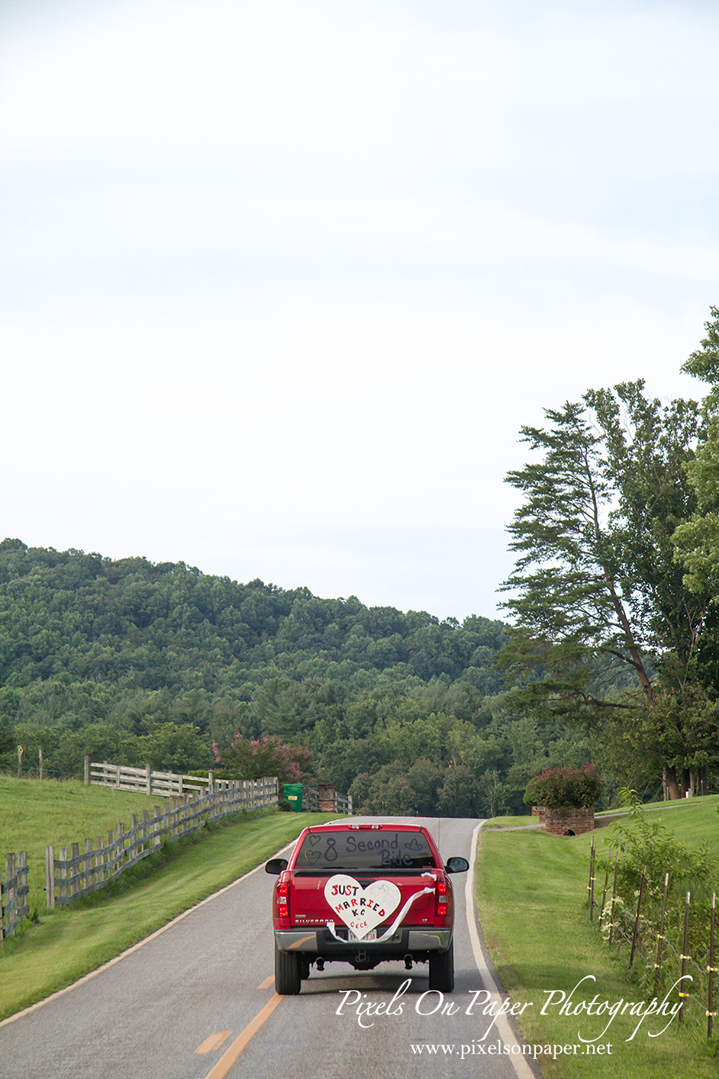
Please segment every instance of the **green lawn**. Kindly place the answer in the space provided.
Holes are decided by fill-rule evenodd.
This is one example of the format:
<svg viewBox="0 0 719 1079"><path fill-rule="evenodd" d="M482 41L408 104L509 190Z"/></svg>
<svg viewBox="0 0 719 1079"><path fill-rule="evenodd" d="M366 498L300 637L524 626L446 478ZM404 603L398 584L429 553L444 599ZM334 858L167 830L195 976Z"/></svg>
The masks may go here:
<svg viewBox="0 0 719 1079"><path fill-rule="evenodd" d="M518 816L502 816L491 818L485 823L484 828L494 829L497 828L508 828L539 826L541 822L535 817L533 817L529 814Z"/></svg>
<svg viewBox="0 0 719 1079"><path fill-rule="evenodd" d="M95 786L85 787L81 781L43 781L0 776L0 853L3 873L5 853L25 850L28 854L30 894L29 905L42 913L45 903L45 847L53 844L57 856L57 849L79 842L83 851L85 837L91 838L94 846L99 835L107 836L108 829L115 829L121 820L129 829L132 814L148 810L152 816L155 804L164 804L165 800L156 796L152 797Z"/></svg>
<svg viewBox="0 0 719 1079"><path fill-rule="evenodd" d="M514 1001L531 1002L520 1024L526 1041L544 1044L571 1044L600 1033L604 1024L600 1017L559 1015L559 990L568 994L586 975L594 975L596 982L586 982L575 991L573 999L590 1001L596 993L600 1001L641 1001L649 999L627 972L628 958L625 950L610 950L588 919L587 888L591 836L555 837L539 831L483 831L478 849L477 898L479 914L490 953L503 985ZM630 1015L618 1015L601 1041L612 1044L612 1056L561 1056L554 1062L539 1058L544 1074L562 1079L613 1079L618 1076L628 1079L708 1079L719 1072L718 1060L706 1042L706 1019L692 1003L693 1013L681 1028L676 1021L659 1037L650 1038L647 1031L660 1031L665 1021L646 1019L633 1039L628 1040L638 1020ZM679 838L695 846L704 838L713 857L719 861L719 819L716 812L717 796L688 802L660 814L663 822ZM606 828L593 833L600 849L609 842ZM540 1013L555 990L557 1005L549 1005L545 1016Z"/></svg>

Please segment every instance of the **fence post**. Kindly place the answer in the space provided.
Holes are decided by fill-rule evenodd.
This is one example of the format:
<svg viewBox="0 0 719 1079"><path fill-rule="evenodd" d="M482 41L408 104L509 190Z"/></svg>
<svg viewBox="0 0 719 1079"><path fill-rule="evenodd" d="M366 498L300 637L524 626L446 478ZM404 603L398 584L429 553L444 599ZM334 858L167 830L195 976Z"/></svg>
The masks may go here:
<svg viewBox="0 0 719 1079"><path fill-rule="evenodd" d="M654 994L655 998L657 996L661 965L661 960L664 936L664 929L669 875L668 871L665 876L659 933L657 937L657 954L655 963Z"/></svg>
<svg viewBox="0 0 719 1079"><path fill-rule="evenodd" d="M59 869L59 876L57 882L57 890L58 892L57 899L64 899L67 895L67 887L66 882L68 870L66 867ZM68 859L68 852L67 848L59 848L59 860L64 863L66 863Z"/></svg>
<svg viewBox="0 0 719 1079"><path fill-rule="evenodd" d="M0 943L5 939L4 922L4 906L2 882L2 874L0 870Z"/></svg>
<svg viewBox="0 0 719 1079"><path fill-rule="evenodd" d="M5 890L5 903L6 907L12 904L12 909L11 920L15 921L15 916L14 912L17 905L17 897L16 892L17 888L16 873L16 857L14 853L7 853L5 860L5 873L6 877Z"/></svg>
<svg viewBox="0 0 719 1079"><path fill-rule="evenodd" d="M641 914L641 909L646 873L646 864L643 868L639 892L638 902L631 948L630 952L629 969L631 969L637 944Z"/></svg>
<svg viewBox="0 0 719 1079"><path fill-rule="evenodd" d="M690 908L690 892L686 891L683 945L681 959L682 960L679 996L681 1001L678 1013L678 1023L682 1024L684 1008L684 999L689 995L683 988L686 972L686 965L689 957L687 953L688 945L689 912Z"/></svg>
<svg viewBox="0 0 719 1079"><path fill-rule="evenodd" d="M105 845L103 836L96 836L96 846L97 852L94 860L96 872L94 876L95 881L99 883L103 883L105 879Z"/></svg>
<svg viewBox="0 0 719 1079"><path fill-rule="evenodd" d="M70 848L71 852L71 859L75 859L79 857L79 843L72 843ZM70 895L74 897L78 889L78 882L73 879L70 888ZM77 866L75 866L70 868L69 873L71 878L75 878L77 871Z"/></svg>
<svg viewBox="0 0 719 1079"><path fill-rule="evenodd" d="M90 785L90 765L89 756L86 755L84 758L84 785Z"/></svg>
<svg viewBox="0 0 719 1079"><path fill-rule="evenodd" d="M48 909L54 909L56 905L55 898L54 856L54 846L46 846L46 902Z"/></svg>
<svg viewBox="0 0 719 1079"><path fill-rule="evenodd" d="M715 1014L712 1010L713 1006L713 976L716 971L714 966L715 954L715 920L716 892L712 893L710 931L710 939L709 960L707 969L709 977L708 981L707 1030L707 1039L711 1038L712 1034L712 1020Z"/></svg>
<svg viewBox="0 0 719 1079"><path fill-rule="evenodd" d="M156 826L153 845L156 847L160 847L162 843L162 838L160 834L159 835L162 813L162 808L159 806L154 806L154 817L153 819Z"/></svg>
<svg viewBox="0 0 719 1079"><path fill-rule="evenodd" d="M14 932L16 928L18 919L17 910L17 889L18 883L16 873L16 857L14 853L7 853L5 860L5 873L6 877L5 888L5 901L6 912L8 907L10 907L10 911L9 915L6 914L6 937Z"/></svg>
<svg viewBox="0 0 719 1079"><path fill-rule="evenodd" d="M18 852L17 870L18 880L18 888L28 885L28 877L27 854L25 850ZM18 895L18 917L22 916L24 917L29 914L29 891L23 895Z"/></svg>
<svg viewBox="0 0 719 1079"><path fill-rule="evenodd" d="M592 837L591 845L590 862L588 890L589 894L590 922L593 922L594 896L594 881L595 859L595 838Z"/></svg>
<svg viewBox="0 0 719 1079"><path fill-rule="evenodd" d="M603 926L604 915L609 875L609 865L611 858L611 850L608 851L607 865L605 873L605 879L603 891L601 908L598 921L601 929Z"/></svg>
<svg viewBox="0 0 719 1079"><path fill-rule="evenodd" d="M115 785L119 790L120 784L120 766L118 765L116 767L115 765L116 778Z"/></svg>
<svg viewBox="0 0 719 1079"><path fill-rule="evenodd" d="M149 797L152 793L152 777L151 766L150 762L146 762L146 792Z"/></svg>
<svg viewBox="0 0 719 1079"><path fill-rule="evenodd" d="M609 944L611 945L613 938L615 913L617 884L619 850L616 854L614 875L613 892L611 901L610 918L610 925Z"/></svg>
<svg viewBox="0 0 719 1079"><path fill-rule="evenodd" d="M85 848L84 852L86 856L82 863L83 868L83 872L87 869L93 869L93 873L83 881L79 882L81 889L93 886L95 882L94 865L94 860L92 856L92 852L93 848L92 839L86 837L84 843Z"/></svg>
<svg viewBox="0 0 719 1079"><path fill-rule="evenodd" d="M43 779L43 754L42 749L43 748L39 747L39 778L41 782Z"/></svg>

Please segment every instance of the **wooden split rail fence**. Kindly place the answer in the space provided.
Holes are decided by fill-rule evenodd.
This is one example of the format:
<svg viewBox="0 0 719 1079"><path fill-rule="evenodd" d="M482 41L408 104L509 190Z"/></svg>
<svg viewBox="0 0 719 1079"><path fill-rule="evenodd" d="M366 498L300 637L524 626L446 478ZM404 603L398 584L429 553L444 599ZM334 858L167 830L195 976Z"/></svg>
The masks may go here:
<svg viewBox="0 0 719 1079"><path fill-rule="evenodd" d="M119 765L106 762L91 762L85 757L85 785L101 785L110 788L166 797L175 795L180 796L192 791L208 792L229 789L233 781L216 778L211 770L206 777L185 775L168 772L152 771L149 764L142 768ZM331 784L321 784L316 788L304 786L302 798L304 810L348 814L353 813L352 798L348 795L340 795Z"/></svg>
<svg viewBox="0 0 719 1079"><path fill-rule="evenodd" d="M196 791L173 799L173 808L166 813L157 805L152 818L148 811L133 815L130 829L126 831L124 823L120 822L116 830L97 838L94 849L92 839L86 838L82 854L79 843L71 844L69 856L67 847L58 849L56 859L54 846L46 847L46 892L48 908L69 904L97 890L160 847L164 838L175 840L201 829L206 823L231 814L276 805L278 797L278 784L275 776L256 781L227 781L221 790L203 794Z"/></svg>
<svg viewBox="0 0 719 1079"><path fill-rule="evenodd" d="M19 919L27 916L29 912L27 897L29 893L27 857L25 851L21 851L16 855L12 853L6 855L5 862L5 879L3 883L0 873L0 942L14 933L17 929Z"/></svg>
<svg viewBox="0 0 719 1079"><path fill-rule="evenodd" d="M209 770L207 777L178 774L171 772L152 771L149 764L142 768L117 765L106 762L91 762L86 756L84 768L84 785L99 785L116 789L165 797L180 796L192 791L206 793L230 789L233 781L215 779L213 772Z"/></svg>
<svg viewBox="0 0 719 1079"><path fill-rule="evenodd" d="M318 788L304 787L302 795L302 810L313 812L333 812L350 815L353 813L352 795L345 796L338 794L334 786L324 785Z"/></svg>

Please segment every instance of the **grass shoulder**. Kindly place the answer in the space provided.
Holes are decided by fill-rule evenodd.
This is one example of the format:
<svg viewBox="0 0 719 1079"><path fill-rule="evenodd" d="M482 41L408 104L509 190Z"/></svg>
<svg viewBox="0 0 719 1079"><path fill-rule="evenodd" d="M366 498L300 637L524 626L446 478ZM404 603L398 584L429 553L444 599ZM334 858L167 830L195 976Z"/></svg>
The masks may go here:
<svg viewBox="0 0 719 1079"><path fill-rule="evenodd" d="M521 828L526 827L528 828L541 826L539 820L529 814L517 816L500 816L491 818L486 821L483 826L484 829Z"/></svg>
<svg viewBox="0 0 719 1079"><path fill-rule="evenodd" d="M611 1055L588 1055L582 1046L575 1055L538 1059L544 1074L562 1079L613 1079L617 1074L630 1079L675 1079L678 1059L685 1079L708 1079L717 1075L717 1061L699 1023L672 1024L657 1038L648 1035L661 1029L666 1020L646 1018L636 1031L638 1016L617 1014L605 1031L609 1015L563 1014L560 1009L568 1000L589 1001L596 995L599 1002L646 1001L647 996L627 969L627 953L609 950L588 915L587 888L591 836L557 837L533 830L487 831L483 827L479 839L476 888L478 912L488 949L501 981L513 1002L529 1002L519 1026L527 1042L544 1045L573 1045L587 1037L612 1046ZM717 854L715 805L696 802L684 811L666 814L666 819L682 838L713 835L712 853ZM594 833L598 845L606 842L604 828Z"/></svg>

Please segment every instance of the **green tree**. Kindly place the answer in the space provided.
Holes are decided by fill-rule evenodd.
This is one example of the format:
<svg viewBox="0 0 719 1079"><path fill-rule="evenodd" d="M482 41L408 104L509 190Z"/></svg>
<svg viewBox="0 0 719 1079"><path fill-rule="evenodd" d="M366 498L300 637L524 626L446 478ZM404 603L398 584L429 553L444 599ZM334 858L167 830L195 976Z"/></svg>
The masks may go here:
<svg viewBox="0 0 719 1079"><path fill-rule="evenodd" d="M658 694L683 693L692 679L695 651L710 595L688 591L674 557L672 538L678 524L692 515L697 498L685 472L697 440L704 432L702 412L697 402L678 399L666 405L645 395L642 380L586 393L581 401L547 412L547 428L522 427L522 437L541 458L509 473L507 480L525 496L509 529L517 559L514 571L502 587L510 595L504 605L517 619L499 661L509 676L519 682L514 703L542 714L581 718L615 738L640 739L645 752L661 751L669 797L679 797L676 769L684 766L687 739L672 736L673 724L657 706Z"/></svg>
<svg viewBox="0 0 719 1079"><path fill-rule="evenodd" d="M509 785L502 780L497 769L488 769L481 777L478 784L477 797L479 809L490 818L505 814L510 807L508 798L510 793Z"/></svg>
<svg viewBox="0 0 719 1079"><path fill-rule="evenodd" d="M321 719L332 725L340 724L344 716L345 688L339 683L307 679L299 683L285 679L272 679L265 683L257 699L256 706L263 730L270 734L276 734L284 738L294 738L309 732Z"/></svg>
<svg viewBox="0 0 719 1079"><path fill-rule="evenodd" d="M696 494L697 508L689 519L679 524L674 534L677 563L683 567L685 586L693 592L701 594L709 589L715 597L719 595L719 424L715 421L711 426L706 440L697 453L695 460L687 463L687 476Z"/></svg>
<svg viewBox="0 0 719 1079"><path fill-rule="evenodd" d="M416 797L415 792L407 775L406 765L399 759L383 766L374 773L364 772L357 775L349 789L354 805L358 812L365 814L384 814L405 815L415 813Z"/></svg>
<svg viewBox="0 0 719 1079"><path fill-rule="evenodd" d="M168 723L148 724L147 734L139 738L136 752L142 761L150 763L153 768L183 773L206 768L211 768L214 762L213 755L200 730L190 723Z"/></svg>
<svg viewBox="0 0 719 1079"><path fill-rule="evenodd" d="M276 776L281 784L296 782L304 778L310 769L312 751L302 746L291 746L284 744L278 736L266 737L251 741L238 733L229 746L220 749L217 745L213 746L217 762L226 770L234 773L247 780L255 780L270 776Z"/></svg>
<svg viewBox="0 0 719 1079"><path fill-rule="evenodd" d="M479 815L479 790L477 780L471 769L464 764L448 767L444 775L444 783L439 793L439 808L442 815L454 817L474 817Z"/></svg>
<svg viewBox="0 0 719 1079"><path fill-rule="evenodd" d="M708 425L707 435L694 460L687 463L686 469L689 482L695 493L697 505L689 519L678 526L675 533L676 559L684 567L684 583L692 592L701 593L708 587L715 599L719 592L719 421L716 415L719 404L719 308L711 307L712 319L705 324L707 336L701 343L701 348L692 353L683 366L682 370L710 384L710 391L704 402Z"/></svg>

